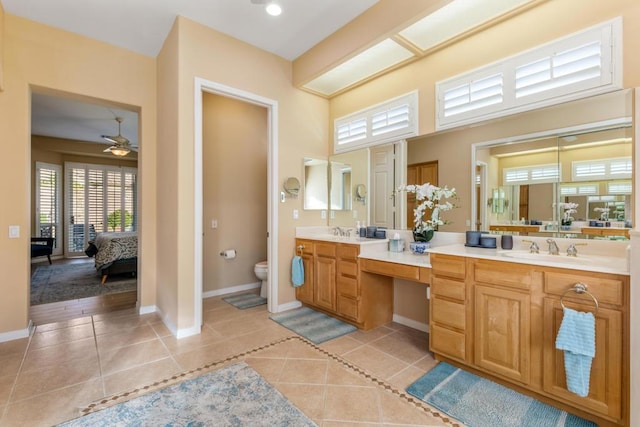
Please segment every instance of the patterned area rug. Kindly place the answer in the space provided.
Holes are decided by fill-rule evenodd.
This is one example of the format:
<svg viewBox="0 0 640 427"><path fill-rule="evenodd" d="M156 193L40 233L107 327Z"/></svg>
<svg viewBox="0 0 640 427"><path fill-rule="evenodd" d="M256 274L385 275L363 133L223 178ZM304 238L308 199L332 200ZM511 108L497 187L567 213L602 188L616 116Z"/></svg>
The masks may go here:
<svg viewBox="0 0 640 427"><path fill-rule="evenodd" d="M357 330L357 328L339 320L313 310L307 307L303 307L298 309L283 313L272 315L270 318L290 330L304 337L315 344L319 344L326 341L333 339Z"/></svg>
<svg viewBox="0 0 640 427"><path fill-rule="evenodd" d="M232 295L234 296L223 297L222 300L234 306L239 309L245 309L265 304L267 303L267 299L259 296L258 294L252 293L244 293L246 294Z"/></svg>
<svg viewBox="0 0 640 427"><path fill-rule="evenodd" d="M545 404L534 399L445 363L441 362L434 368L407 388L408 393L437 408L471 427L482 427L487 426L496 427L519 426L554 427L560 426L583 427L598 427L594 423Z"/></svg>
<svg viewBox="0 0 640 427"><path fill-rule="evenodd" d="M156 426L164 425L193 426L317 426L278 391L269 384L254 370L245 363L241 362L193 379L189 379L179 383L61 424L61 426Z"/></svg>
<svg viewBox="0 0 640 427"><path fill-rule="evenodd" d="M137 279L130 274L116 275L110 275L104 287L100 283L101 277L94 267L93 262L72 264L56 264L37 267L31 279L31 305L36 305L64 301L135 290L137 289Z"/></svg>

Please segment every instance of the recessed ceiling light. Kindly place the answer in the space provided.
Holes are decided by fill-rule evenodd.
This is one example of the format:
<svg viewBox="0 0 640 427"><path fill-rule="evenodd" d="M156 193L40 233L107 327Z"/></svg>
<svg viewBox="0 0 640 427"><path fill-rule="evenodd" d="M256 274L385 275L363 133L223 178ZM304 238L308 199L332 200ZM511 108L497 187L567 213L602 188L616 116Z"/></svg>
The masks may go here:
<svg viewBox="0 0 640 427"><path fill-rule="evenodd" d="M266 7L266 11L269 15L274 16L279 16L282 12L282 8L276 3L268 3Z"/></svg>

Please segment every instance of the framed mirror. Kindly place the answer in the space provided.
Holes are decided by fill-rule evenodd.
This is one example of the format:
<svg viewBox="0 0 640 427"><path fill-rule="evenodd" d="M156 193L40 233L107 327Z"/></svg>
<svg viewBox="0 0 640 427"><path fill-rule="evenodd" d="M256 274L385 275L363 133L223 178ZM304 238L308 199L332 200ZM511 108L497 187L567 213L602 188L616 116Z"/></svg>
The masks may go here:
<svg viewBox="0 0 640 427"><path fill-rule="evenodd" d="M306 210L328 210L329 192L328 161L324 160L305 157L303 160L304 180L304 201L303 208Z"/></svg>

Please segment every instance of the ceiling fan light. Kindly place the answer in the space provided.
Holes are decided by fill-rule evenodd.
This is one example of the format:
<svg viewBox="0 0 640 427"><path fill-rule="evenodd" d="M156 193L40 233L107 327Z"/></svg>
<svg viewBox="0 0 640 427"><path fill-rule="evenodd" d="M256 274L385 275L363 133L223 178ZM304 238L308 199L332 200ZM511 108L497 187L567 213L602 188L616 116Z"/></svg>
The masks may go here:
<svg viewBox="0 0 640 427"><path fill-rule="evenodd" d="M110 152L116 156L122 157L125 156L130 153L130 150L124 147L112 147L110 150Z"/></svg>
<svg viewBox="0 0 640 427"><path fill-rule="evenodd" d="M272 3L267 4L265 9L268 14L272 16L278 16L282 13L282 9L280 5L272 2Z"/></svg>

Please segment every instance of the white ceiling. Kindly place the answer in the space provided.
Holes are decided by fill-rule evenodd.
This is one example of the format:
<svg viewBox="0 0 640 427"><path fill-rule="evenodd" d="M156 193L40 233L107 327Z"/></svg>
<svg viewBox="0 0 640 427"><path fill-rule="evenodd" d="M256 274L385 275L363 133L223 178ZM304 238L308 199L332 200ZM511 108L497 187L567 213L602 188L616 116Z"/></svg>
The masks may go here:
<svg viewBox="0 0 640 427"><path fill-rule="evenodd" d="M157 55L176 17L180 15L229 35L289 60L294 59L375 4L379 0L274 0L282 6L283 13L275 18L265 13L264 5L254 4L250 0L26 0L0 0L6 12L105 42L153 57Z"/></svg>
<svg viewBox="0 0 640 427"><path fill-rule="evenodd" d="M293 60L332 33L375 4L379 0L275 0L282 6L283 12L278 18L267 15L263 6L249 0L23 0L0 0L5 12L105 42L143 54L156 57L176 17L181 15L289 60ZM105 143L101 135L117 135L116 116L123 117L122 134L137 147L138 131L138 115L134 112L45 95L34 94L32 101L32 134Z"/></svg>

